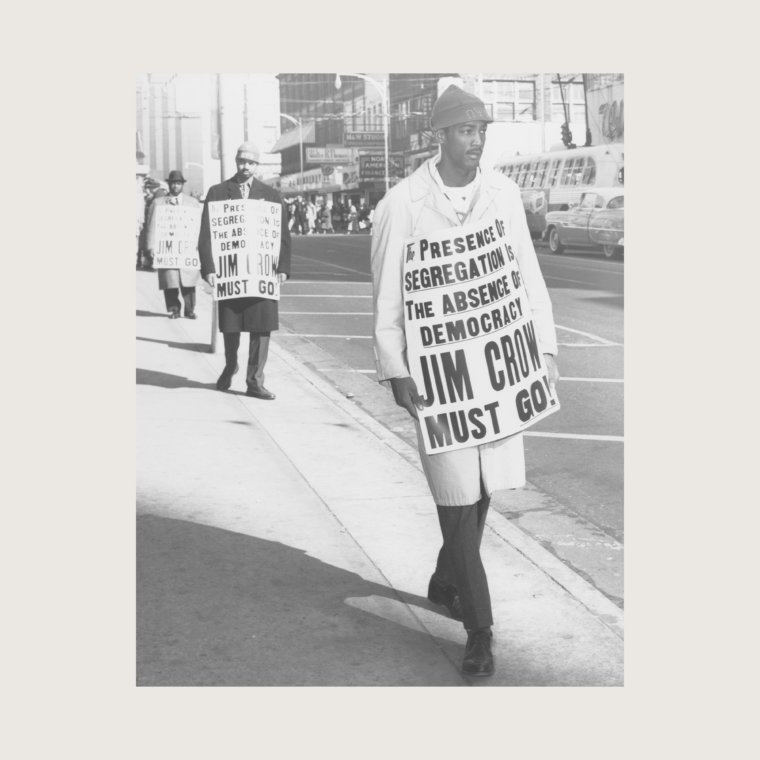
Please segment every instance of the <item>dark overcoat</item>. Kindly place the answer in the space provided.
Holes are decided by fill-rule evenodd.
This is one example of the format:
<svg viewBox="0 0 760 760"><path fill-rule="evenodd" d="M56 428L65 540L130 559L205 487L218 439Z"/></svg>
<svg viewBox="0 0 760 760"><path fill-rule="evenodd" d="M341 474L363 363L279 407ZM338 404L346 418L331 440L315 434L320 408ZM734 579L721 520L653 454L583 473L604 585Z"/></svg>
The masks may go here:
<svg viewBox="0 0 760 760"><path fill-rule="evenodd" d="M195 287L200 279L200 270L186 269L157 269L159 290L183 287ZM156 208L162 205L169 205L172 196L164 195L154 199L150 207L148 223L147 246L149 250L155 249L157 243L156 238ZM182 204L191 207L200 207L199 201L192 196L183 195Z"/></svg>
<svg viewBox="0 0 760 760"><path fill-rule="evenodd" d="M243 297L218 301L219 328L222 333L237 332L270 332L279 329L278 314L278 302L270 299L254 297ZM210 187L204 203L198 247L200 256L202 277L215 273L211 242L208 203L212 201L233 200L242 199L238 183L234 178ZM279 193L274 189L253 178L248 199L259 199L278 203L282 206L281 229L281 243L277 271L290 276L291 238L287 220L287 213Z"/></svg>

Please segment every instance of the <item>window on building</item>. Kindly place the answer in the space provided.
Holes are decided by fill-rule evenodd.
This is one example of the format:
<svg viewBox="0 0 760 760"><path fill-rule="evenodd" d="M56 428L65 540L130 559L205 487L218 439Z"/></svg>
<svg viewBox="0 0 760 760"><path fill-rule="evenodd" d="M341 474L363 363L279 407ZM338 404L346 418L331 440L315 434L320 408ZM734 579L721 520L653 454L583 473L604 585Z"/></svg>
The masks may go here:
<svg viewBox="0 0 760 760"><path fill-rule="evenodd" d="M575 123L585 123L585 107L583 87L582 82L574 82L570 83L563 83L562 88L569 115L569 121ZM552 121L559 123L565 122L565 112L563 106L562 94L560 92L560 87L558 83L552 82Z"/></svg>
<svg viewBox="0 0 760 760"><path fill-rule="evenodd" d="M483 84L483 99L492 117L497 121L534 121L536 109L535 82L525 81L485 80Z"/></svg>

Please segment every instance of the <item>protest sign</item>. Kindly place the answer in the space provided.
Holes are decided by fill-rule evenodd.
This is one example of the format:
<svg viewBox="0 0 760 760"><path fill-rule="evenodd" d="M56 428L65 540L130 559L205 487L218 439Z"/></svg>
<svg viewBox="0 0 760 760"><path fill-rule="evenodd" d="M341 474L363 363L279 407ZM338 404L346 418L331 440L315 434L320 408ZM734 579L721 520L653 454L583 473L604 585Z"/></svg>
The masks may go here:
<svg viewBox="0 0 760 760"><path fill-rule="evenodd" d="M173 268L184 269L200 269L200 262L197 247L201 216L200 207L182 205L162 204L155 207L155 252L153 266L157 269Z"/></svg>
<svg viewBox="0 0 760 760"><path fill-rule="evenodd" d="M239 199L223 201L212 201L208 203L212 253L214 258L215 272L214 301L240 297L258 297L279 301L280 289L277 277L277 266L279 258L281 237L281 204L265 200Z"/></svg>
<svg viewBox="0 0 760 760"><path fill-rule="evenodd" d="M487 443L518 433L560 408L536 339L534 323L520 271L507 231L500 219L493 218L405 240L404 287L405 330L409 368L426 408L418 413L426 452L432 455Z"/></svg>

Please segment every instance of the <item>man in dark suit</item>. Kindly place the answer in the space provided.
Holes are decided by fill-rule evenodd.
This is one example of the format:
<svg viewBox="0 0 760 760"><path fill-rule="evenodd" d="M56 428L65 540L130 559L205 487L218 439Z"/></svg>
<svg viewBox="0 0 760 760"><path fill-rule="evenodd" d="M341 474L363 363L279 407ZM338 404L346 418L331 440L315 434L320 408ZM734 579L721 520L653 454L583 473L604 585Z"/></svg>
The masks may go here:
<svg viewBox="0 0 760 760"><path fill-rule="evenodd" d="M219 317L219 327L224 339L226 365L217 381L217 389L225 391L230 388L233 375L238 371L237 355L241 332L249 332L249 354L246 378L248 396L264 400L273 400L276 396L264 387L264 367L266 362L271 331L279 329L278 302L270 299L254 297L243 297L218 301ZM286 281L290 273L291 239L287 224L287 213L278 191L255 179L254 174L259 162L260 153L255 144L249 141L242 144L236 154L237 172L234 177L210 188L206 196L202 218L199 245L202 277L214 288L215 267L212 253L208 202L247 198L264 200L280 204L282 208L281 227L281 241L277 271L280 286Z"/></svg>

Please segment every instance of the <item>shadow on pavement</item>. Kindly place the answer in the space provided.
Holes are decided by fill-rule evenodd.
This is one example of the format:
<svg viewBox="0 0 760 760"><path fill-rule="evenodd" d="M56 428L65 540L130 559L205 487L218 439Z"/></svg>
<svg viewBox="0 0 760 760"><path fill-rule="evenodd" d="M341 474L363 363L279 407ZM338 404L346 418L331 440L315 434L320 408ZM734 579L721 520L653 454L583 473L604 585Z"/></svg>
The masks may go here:
<svg viewBox="0 0 760 760"><path fill-rule="evenodd" d="M154 371L136 368L136 385L150 385L169 389L188 388L216 390L215 383L200 383L184 377L158 371Z"/></svg>
<svg viewBox="0 0 760 760"><path fill-rule="evenodd" d="M143 310L138 309L136 312L136 316L141 317L162 317L168 320L168 314L165 312L161 313L151 312Z"/></svg>
<svg viewBox="0 0 760 760"><path fill-rule="evenodd" d="M164 340L155 339L138 336L135 336L137 340L154 343L163 344L171 348L208 353L209 345L205 343L187 343Z"/></svg>
<svg viewBox="0 0 760 760"><path fill-rule="evenodd" d="M346 599L384 597L402 608L393 590L311 557L303 551L271 541L180 520L142 514L137 519L137 686L345 686L464 685L463 680L428 635L346 603ZM406 601L430 608L426 599L405 594Z"/></svg>

